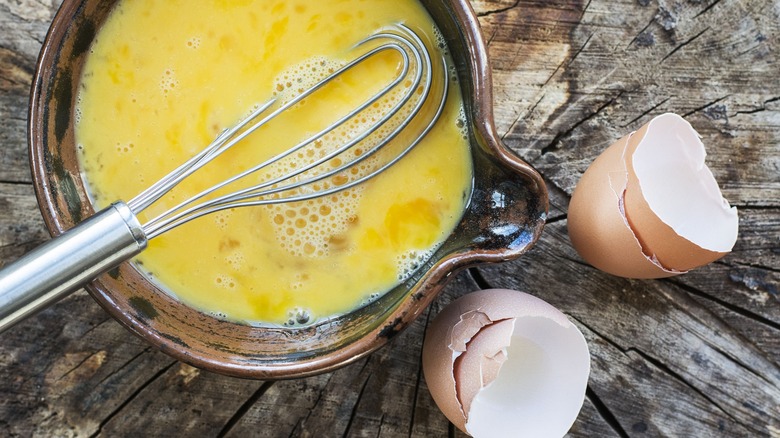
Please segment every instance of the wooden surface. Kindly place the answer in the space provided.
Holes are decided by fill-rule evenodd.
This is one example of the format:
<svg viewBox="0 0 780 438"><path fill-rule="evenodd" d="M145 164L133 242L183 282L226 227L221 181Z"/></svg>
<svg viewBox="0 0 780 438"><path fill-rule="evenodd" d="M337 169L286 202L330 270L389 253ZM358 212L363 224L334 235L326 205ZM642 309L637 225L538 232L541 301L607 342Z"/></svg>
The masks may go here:
<svg viewBox="0 0 780 438"><path fill-rule="evenodd" d="M481 287L506 287L529 291L564 311L586 334L592 357L592 373L583 409L570 434L577 437L675 436L780 437L780 62L780 0L505 0L474 2L489 44L495 74L497 126L505 142L543 173L551 193L551 217L539 245L516 262L474 269L459 276L425 315L389 345L362 361L333 373L302 380L271 382L238 380L200 371L155 351L112 320L82 291L0 336L0 436L269 436L431 437L458 436L433 403L420 372L420 351L427 322L447 301ZM709 152L708 163L732 204L739 206L741 231L734 252L719 262L680 277L657 281L633 281L613 277L586 266L572 249L567 234L566 209L575 183L590 163L609 143L667 110L684 115L701 134ZM25 131L30 80L40 45L59 0L0 0L0 264L13 259L47 238L37 209L27 162Z"/></svg>

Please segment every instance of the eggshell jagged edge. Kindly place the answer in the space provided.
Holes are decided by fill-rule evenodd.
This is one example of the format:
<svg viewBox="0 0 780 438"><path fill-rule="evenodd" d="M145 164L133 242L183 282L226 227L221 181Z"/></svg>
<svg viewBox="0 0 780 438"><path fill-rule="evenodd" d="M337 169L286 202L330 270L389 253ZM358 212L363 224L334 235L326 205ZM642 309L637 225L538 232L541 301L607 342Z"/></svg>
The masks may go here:
<svg viewBox="0 0 780 438"><path fill-rule="evenodd" d="M645 199L641 182L635 171L634 155L639 147L644 147L651 127L659 129L677 129L688 138L684 145L693 151L692 167L698 166L709 188L713 186L720 193L714 178L704 164L704 147L698 139L698 135L688 123L675 114L665 114L653 119L637 131L625 136L605 150L590 166L578 183L569 206L568 217L569 234L574 247L587 262L599 269L617 276L636 278L662 278L682 274L693 268L705 265L724 256L728 250L713 251L703 248L687 239L659 218ZM720 197L724 207L731 212L736 227L736 210ZM734 242L736 238L736 228L733 234ZM689 141L692 136L697 141Z"/></svg>
<svg viewBox="0 0 780 438"><path fill-rule="evenodd" d="M429 328L423 350L423 370L429 390L436 403L448 419L461 430L468 432L468 413L477 394L493 382L508 359L506 351L510 344L513 336L524 336L515 332L515 322L521 318L542 318L576 332L587 359L585 367L576 375L583 375L581 392L576 387L572 393L581 395L579 406L584 402L585 387L590 370L589 355L584 337L563 313L544 301L525 293L502 289L489 289L468 294L451 303L438 315ZM558 426L567 431L576 418L576 413L568 424Z"/></svg>
<svg viewBox="0 0 780 438"><path fill-rule="evenodd" d="M659 262L662 268L673 271L687 271L710 263L726 255L735 244L738 232L738 220L736 208L729 205L722 195L713 174L705 164L706 152L698 134L687 121L675 114L668 113L655 118L638 130L631 138L624 154L628 177L625 193L625 212L630 226L643 248L643 252ZM661 172L662 167L673 168L673 171ZM672 181L660 181L668 178ZM656 127L651 135L650 130Z"/></svg>

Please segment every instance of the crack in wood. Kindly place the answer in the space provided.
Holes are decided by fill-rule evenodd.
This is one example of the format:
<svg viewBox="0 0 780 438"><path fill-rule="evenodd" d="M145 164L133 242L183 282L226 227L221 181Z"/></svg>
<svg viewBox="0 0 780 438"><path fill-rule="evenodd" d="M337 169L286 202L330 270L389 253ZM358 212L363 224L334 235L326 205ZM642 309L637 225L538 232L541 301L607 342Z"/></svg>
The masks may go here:
<svg viewBox="0 0 780 438"><path fill-rule="evenodd" d="M706 13L719 3L722 0L715 0L715 1L706 7L692 18L696 19L698 18L702 15Z"/></svg>
<svg viewBox="0 0 780 438"><path fill-rule="evenodd" d="M738 366L748 374L751 374L760 380L764 381L769 386L774 386L776 390L779 388L776 383L772 381L760 372L735 357L731 352L727 351L719 346L703 339L704 342L724 357L730 360L734 364ZM767 360L771 360L765 356L763 358ZM761 413L766 414L766 411Z"/></svg>
<svg viewBox="0 0 780 438"><path fill-rule="evenodd" d="M359 374L363 374L367 368L369 364L371 357L370 355L363 360L363 363L359 372L357 373Z"/></svg>
<svg viewBox="0 0 780 438"><path fill-rule="evenodd" d="M567 317L572 320L585 327L589 331L605 342L609 345L625 355L627 349L618 344L610 338L604 335L599 331L590 326L580 319L577 318L570 314L567 314Z"/></svg>
<svg viewBox="0 0 780 438"><path fill-rule="evenodd" d="M91 359L101 352L102 351L95 351L90 354L73 367L64 373L57 379L58 381L63 379L75 371L83 365L89 360Z"/></svg>
<svg viewBox="0 0 780 438"><path fill-rule="evenodd" d="M651 364L661 371L684 385L701 397L737 424L750 429L750 426L741 422L712 398L689 382L682 376L661 361L638 349L630 346L625 352L626 354L633 353L637 355L647 362Z"/></svg>
<svg viewBox="0 0 780 438"><path fill-rule="evenodd" d="M266 381L237 409L233 415L225 424L217 435L217 438L222 438L226 436L239 422L249 411L254 404L261 399L266 392L274 385L274 381Z"/></svg>
<svg viewBox="0 0 780 438"><path fill-rule="evenodd" d="M584 261L569 257L565 255L558 255L558 257L576 264L582 266L592 269L596 269L591 265L585 262Z"/></svg>
<svg viewBox="0 0 780 438"><path fill-rule="evenodd" d="M332 379L335 373L331 372L328 377L324 385L322 385L319 392L316 400L311 406L315 407L318 406L324 394L329 386ZM308 412L304 418L300 419L298 423L302 426L307 422L313 412L313 408L308 408Z"/></svg>
<svg viewBox="0 0 780 438"><path fill-rule="evenodd" d="M102 432L103 428L127 406L142 392L154 382L172 368L175 364L180 363L175 360L160 370L142 384L124 401L115 409L111 412L98 424L97 429L94 433L90 435L90 438L95 438Z"/></svg>
<svg viewBox="0 0 780 438"><path fill-rule="evenodd" d="M561 69L563 65L567 63L567 60L562 60L558 65L555 70L551 73L545 81L540 88L543 89L548 85L550 81L554 78Z"/></svg>
<svg viewBox="0 0 780 438"><path fill-rule="evenodd" d="M750 426L740 421L709 396L689 382L682 376L661 361L655 358L635 347L630 347L624 348L611 339L582 321L570 315L566 315L571 319L584 326L595 335L627 357L633 360L631 353L635 354L644 361L652 365L657 369L685 386L701 397L736 423L750 430ZM705 342L717 351L722 352L715 346L705 340ZM730 356L725 356L735 362Z"/></svg>
<svg viewBox="0 0 780 438"><path fill-rule="evenodd" d="M770 320L762 316L713 296L694 287L671 278L661 280L677 287L695 296L706 299L728 310L753 321L764 325L776 331L780 331L780 324Z"/></svg>
<svg viewBox="0 0 780 438"><path fill-rule="evenodd" d="M417 406L418 399L423 376L422 363L422 349L417 362L417 371L416 382L412 402L411 413L412 411L408 432L409 437L413 436L414 427L415 423ZM427 332L427 329L430 323L431 313L431 306L427 306L426 311L425 322L423 329L422 339L425 340Z"/></svg>
<svg viewBox="0 0 780 438"><path fill-rule="evenodd" d="M330 384L333 378L335 373L331 372L328 376L328 377L324 385L322 385L321 391L319 391L318 397L316 401L312 406L317 406L322 398L323 395ZM311 409L309 411L311 414ZM307 417L308 419L308 414Z"/></svg>
<svg viewBox="0 0 780 438"><path fill-rule="evenodd" d="M109 317L105 317L102 321L91 326L88 330L81 334L81 338L83 339L84 338L99 327L106 323L110 321L114 321L112 317L108 316Z"/></svg>
<svg viewBox="0 0 780 438"><path fill-rule="evenodd" d="M504 141L508 135L509 135L513 132L516 125L526 116L532 115L535 110L544 98L546 93L542 93L541 97L537 100L535 104L524 114L518 115L517 117L510 126L508 130L501 136L501 140Z"/></svg>
<svg viewBox="0 0 780 438"><path fill-rule="evenodd" d="M613 431L622 438L629 438L629 436L616 417L605 403L601 399L592 388L589 384L586 389L586 396L604 421Z"/></svg>
<svg viewBox="0 0 780 438"><path fill-rule="evenodd" d="M643 27L629 43L626 47L625 50L626 50L632 46L640 37L655 21L655 16L651 18L651 19L646 26Z"/></svg>
<svg viewBox="0 0 780 438"><path fill-rule="evenodd" d="M780 209L780 205L760 205L738 204L731 205L738 208L738 209L745 210L766 211L770 211Z"/></svg>
<svg viewBox="0 0 780 438"><path fill-rule="evenodd" d="M540 174L551 196L562 197L567 201L571 201L572 194L563 189L563 188L552 180L547 177L543 171L537 170ZM561 206L550 204L553 206L563 211L567 210Z"/></svg>
<svg viewBox="0 0 780 438"><path fill-rule="evenodd" d="M568 216L567 214L563 214L553 217L549 217L545 222L547 225L552 224L563 221L566 221Z"/></svg>
<svg viewBox="0 0 780 438"><path fill-rule="evenodd" d="M738 55L741 56L745 55L756 49L760 47L762 47L763 43L761 42L758 43L742 51L738 52Z"/></svg>
<svg viewBox="0 0 780 438"><path fill-rule="evenodd" d="M49 239L31 239L20 242L13 242L6 244L0 245L0 251L8 249L24 248L32 246L38 246ZM12 260L8 260L9 264Z"/></svg>
<svg viewBox="0 0 780 438"><path fill-rule="evenodd" d="M350 430L358 412L360 403L362 398L364 394L371 376L369 375L364 382L359 393L352 410L346 427L343 433L342 437L345 438L349 435Z"/></svg>
<svg viewBox="0 0 780 438"><path fill-rule="evenodd" d="M594 112L575 123L568 129L557 134L549 144L541 149L540 156L542 156L556 149L561 140L569 135L579 127L599 114L608 107L613 104L626 92L622 89L617 95L602 105Z"/></svg>
<svg viewBox="0 0 780 438"><path fill-rule="evenodd" d="M492 286L482 274L478 267L473 267L468 269L470 275L479 288L483 290L488 289L492 289Z"/></svg>
<svg viewBox="0 0 780 438"><path fill-rule="evenodd" d="M18 180L0 180L0 184L10 185L15 186L31 186L33 185L32 181Z"/></svg>
<svg viewBox="0 0 780 438"><path fill-rule="evenodd" d="M303 419L299 419L294 426L288 435L288 438L292 438L292 437L296 436L296 432L301 428L304 420Z"/></svg>
<svg viewBox="0 0 780 438"><path fill-rule="evenodd" d="M672 97L672 96L665 98L664 100L645 111L630 121L626 124L622 126L622 128L626 128L644 117L658 108L662 105L669 101Z"/></svg>
<svg viewBox="0 0 780 438"><path fill-rule="evenodd" d="M675 284L675 279L661 279L659 283L673 286L668 288L659 288L659 292L676 305L683 312L693 320L707 327L725 341L733 345L744 347L740 350L743 354L753 357L762 366L767 368L766 372L769 376L748 365L732 352L726 351L709 338L704 336L696 330L691 330L700 340L732 363L739 366L775 388L780 390L780 365L744 335L737 331L720 316L693 299L690 295L699 295L703 297L709 296L705 293L685 284Z"/></svg>
<svg viewBox="0 0 780 438"><path fill-rule="evenodd" d="M741 115L754 114L766 111L768 110L764 107L760 107L755 109L738 111L730 116L733 117L737 115Z"/></svg>
<svg viewBox="0 0 780 438"><path fill-rule="evenodd" d="M379 425L377 429L377 434L376 436L377 438L381 436L381 433L382 427L384 423L385 413L382 413L381 417L380 415Z"/></svg>
<svg viewBox="0 0 780 438"><path fill-rule="evenodd" d="M685 41L677 46L670 52L665 56L663 57L659 63L659 65L675 54L675 53L691 43L700 37L712 28L708 27L703 30L689 39Z"/></svg>
<svg viewBox="0 0 780 438"><path fill-rule="evenodd" d="M743 267L747 267L759 270L764 270L775 273L780 273L780 268L770 267L772 266L766 266L758 264L748 263L736 261L734 265ZM721 260L715 262L725 266L732 267L734 266L730 264Z"/></svg>
<svg viewBox="0 0 780 438"><path fill-rule="evenodd" d="M495 26L491 34L486 43L486 46L489 47L492 43L499 30L499 26Z"/></svg>
<svg viewBox="0 0 780 438"><path fill-rule="evenodd" d="M542 93L541 97L537 100L527 113L529 116L533 113L544 98L546 95L546 93ZM518 118L515 122L512 127L518 122L519 122L520 118Z"/></svg>
<svg viewBox="0 0 780 438"><path fill-rule="evenodd" d="M683 115L684 118L688 117L698 112L708 108L732 96L730 95L732 94L728 94L704 105L696 108L688 112Z"/></svg>
<svg viewBox="0 0 780 438"><path fill-rule="evenodd" d="M521 0L516 0L514 4L503 8L501 8L494 10L477 13L477 16L480 18L498 14L505 12L506 12L519 6Z"/></svg>
<svg viewBox="0 0 780 438"><path fill-rule="evenodd" d="M100 386L105 382L119 373L136 360L143 355L150 352L152 349L151 347L147 347L137 354L135 355L110 374L103 378L98 382L96 386Z"/></svg>
<svg viewBox="0 0 780 438"><path fill-rule="evenodd" d="M569 59L564 59L548 77L546 81L542 84L541 88L546 87L552 79L556 76L563 66L569 67L589 43L596 32L592 32L588 37L584 43L580 47Z"/></svg>
<svg viewBox="0 0 780 438"><path fill-rule="evenodd" d="M567 64L567 67L571 66L571 65L577 58L582 52L589 43L594 35L596 34L596 32L592 32L588 37L584 43L575 53L569 60Z"/></svg>
<svg viewBox="0 0 780 438"><path fill-rule="evenodd" d="M588 2L583 9L583 10L578 21L579 22L581 23L583 19L591 4L592 0L588 0Z"/></svg>
<svg viewBox="0 0 780 438"><path fill-rule="evenodd" d="M780 96L765 100L761 106L757 108L749 110L736 111L731 117L739 115L748 114L753 114L768 111L767 104L775 102L780 100Z"/></svg>

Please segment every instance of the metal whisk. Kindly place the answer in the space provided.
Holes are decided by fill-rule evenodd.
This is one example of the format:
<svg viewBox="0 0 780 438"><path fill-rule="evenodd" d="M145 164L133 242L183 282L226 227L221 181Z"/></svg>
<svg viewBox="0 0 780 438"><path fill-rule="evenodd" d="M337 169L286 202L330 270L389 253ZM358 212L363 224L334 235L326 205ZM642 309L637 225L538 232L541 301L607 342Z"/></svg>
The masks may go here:
<svg viewBox="0 0 780 438"><path fill-rule="evenodd" d="M220 134L211 144L127 203L118 201L58 237L47 242L0 270L0 332L27 316L77 289L96 277L143 251L149 240L189 221L214 212L241 207L303 201L332 194L356 186L381 173L404 157L429 133L441 115L448 95L448 76L446 61L442 58L441 87L434 87L434 65L425 44L412 30L401 24L374 34L355 45L363 52L353 60L287 102L281 103L274 99L260 106L241 122ZM238 174L190 198L143 224L137 216L188 177L257 130L370 58L386 50L398 53L403 61L398 73L385 87L348 113L320 131L281 153ZM353 120L380 100L401 89L401 94L390 109L366 128L324 155L297 167L292 172L219 195L238 181L262 171L313 144ZM430 121L411 136L412 140L379 166L339 185L319 184L324 180L348 172L371 157L407 130L426 105L435 105ZM360 146L361 153L347 154ZM337 158L341 165L329 165Z"/></svg>

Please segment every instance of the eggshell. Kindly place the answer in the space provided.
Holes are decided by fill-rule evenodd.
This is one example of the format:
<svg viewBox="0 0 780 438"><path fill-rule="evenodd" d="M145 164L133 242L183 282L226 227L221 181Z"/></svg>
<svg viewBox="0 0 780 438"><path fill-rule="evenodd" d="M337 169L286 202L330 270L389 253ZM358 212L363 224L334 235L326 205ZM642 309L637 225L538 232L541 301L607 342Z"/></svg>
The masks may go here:
<svg viewBox="0 0 780 438"><path fill-rule="evenodd" d="M655 256L661 265L679 271L686 271L705 265L722 257L730 251L737 238L738 223L736 211L723 199L714 177L704 163L706 153L697 133L683 117L673 114L664 114L652 120L631 136L626 152L626 164L629 177L625 198L626 211L629 224L644 248L644 252ZM654 186L659 187L655 202L656 208L651 207L647 199ZM663 208L662 203L671 204L665 220L660 218L656 211ZM655 176L669 180L662 183L650 180ZM676 231L671 224L676 223L680 230ZM647 182L643 184L640 180L643 175ZM642 164L648 169L639 171ZM680 217L675 217L674 212L680 212ZM654 158L659 162L650 163Z"/></svg>
<svg viewBox="0 0 780 438"><path fill-rule="evenodd" d="M506 319L485 326L470 339L468 346L468 354L463 354L457 358L455 362L454 373L459 400L464 412L469 412L472 401L481 389L494 381L507 358L506 347L510 345L514 327L514 319Z"/></svg>
<svg viewBox="0 0 780 438"><path fill-rule="evenodd" d="M682 272L666 269L657 262L643 253L642 246L630 227L624 212L623 200L628 181L628 177L623 155L631 135L627 135L606 149L590 166L577 184L568 209L568 231L572 244L585 261L601 270L617 276L637 278L656 278L669 277Z"/></svg>
<svg viewBox="0 0 780 438"><path fill-rule="evenodd" d="M441 410L456 427L476 437L511 436L528 436L532 437L561 436L571 427L583 403L590 367L589 353L583 336L564 314L542 300L521 292L501 289L489 289L465 295L442 310L428 328L423 351L423 371L431 395Z"/></svg>
<svg viewBox="0 0 780 438"><path fill-rule="evenodd" d="M680 274L718 259L730 251L736 240L738 223L736 210L723 199L714 177L704 164L705 152L698 135L685 120L675 114L665 114L652 120L637 131L628 135L612 145L594 161L578 183L570 203L568 216L569 234L575 248L586 261L597 268L615 275L633 278L660 278Z"/></svg>

